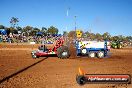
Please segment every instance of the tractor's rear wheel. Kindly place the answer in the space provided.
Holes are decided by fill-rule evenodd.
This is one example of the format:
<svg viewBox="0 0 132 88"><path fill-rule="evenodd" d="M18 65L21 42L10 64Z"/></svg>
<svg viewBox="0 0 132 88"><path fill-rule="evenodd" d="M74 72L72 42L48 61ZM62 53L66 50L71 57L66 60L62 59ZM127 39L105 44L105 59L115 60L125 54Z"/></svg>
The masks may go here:
<svg viewBox="0 0 132 88"><path fill-rule="evenodd" d="M67 46L62 46L57 49L57 54L58 58L63 59L69 58L70 54L69 50Z"/></svg>

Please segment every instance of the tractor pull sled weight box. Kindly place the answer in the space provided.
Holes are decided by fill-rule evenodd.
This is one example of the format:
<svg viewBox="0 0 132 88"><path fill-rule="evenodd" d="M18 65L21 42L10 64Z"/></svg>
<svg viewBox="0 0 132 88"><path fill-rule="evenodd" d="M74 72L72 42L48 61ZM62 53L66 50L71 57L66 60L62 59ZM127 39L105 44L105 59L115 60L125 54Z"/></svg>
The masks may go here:
<svg viewBox="0 0 132 88"><path fill-rule="evenodd" d="M110 49L110 42L106 41L77 41L76 44L76 50L77 56L87 56L91 58L96 58L94 57L103 58L109 55Z"/></svg>
<svg viewBox="0 0 132 88"><path fill-rule="evenodd" d="M77 30L76 33L76 40L75 44L76 50L76 55L77 57L80 56L78 57L83 56L88 56L90 58L96 58L94 57L101 58L108 57L110 54L110 42L108 41L99 41L95 40L97 41L90 40L88 41L87 39L83 38L81 38L82 34L80 30Z"/></svg>

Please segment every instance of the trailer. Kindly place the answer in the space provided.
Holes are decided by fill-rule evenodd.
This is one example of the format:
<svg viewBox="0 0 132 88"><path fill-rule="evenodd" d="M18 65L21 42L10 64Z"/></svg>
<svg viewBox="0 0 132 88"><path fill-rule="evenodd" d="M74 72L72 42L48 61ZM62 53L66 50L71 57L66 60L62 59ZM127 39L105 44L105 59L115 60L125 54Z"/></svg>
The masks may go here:
<svg viewBox="0 0 132 88"><path fill-rule="evenodd" d="M77 56L87 56L91 58L98 57L98 58L102 58L108 56L108 55L110 51L110 42L106 41L101 42L103 41L76 41L76 50Z"/></svg>

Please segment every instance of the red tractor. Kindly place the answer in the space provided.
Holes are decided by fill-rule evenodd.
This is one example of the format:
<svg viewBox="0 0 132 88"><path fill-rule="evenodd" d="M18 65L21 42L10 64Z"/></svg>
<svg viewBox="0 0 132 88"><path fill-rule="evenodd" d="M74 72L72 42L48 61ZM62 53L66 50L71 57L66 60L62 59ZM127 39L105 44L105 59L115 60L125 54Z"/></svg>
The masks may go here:
<svg viewBox="0 0 132 88"><path fill-rule="evenodd" d="M63 45L64 41L63 38L59 38L56 42L56 43L53 49L48 49L45 45L41 45L38 50L31 51L33 52L31 53L32 57L36 59L36 58L43 57L47 57L54 56L55 55L59 57L57 58L66 59L64 58L69 58L70 54L68 47Z"/></svg>

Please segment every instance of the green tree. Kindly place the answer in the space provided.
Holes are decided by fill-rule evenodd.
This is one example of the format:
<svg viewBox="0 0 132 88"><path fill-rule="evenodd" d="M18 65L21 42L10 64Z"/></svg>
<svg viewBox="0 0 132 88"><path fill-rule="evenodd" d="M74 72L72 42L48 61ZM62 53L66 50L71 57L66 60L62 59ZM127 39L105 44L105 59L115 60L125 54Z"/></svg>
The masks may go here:
<svg viewBox="0 0 132 88"><path fill-rule="evenodd" d="M14 30L17 30L15 28L11 27L7 29L10 30L10 31L12 34Z"/></svg>
<svg viewBox="0 0 132 88"><path fill-rule="evenodd" d="M119 40L119 36L113 36L112 39L112 41L116 41Z"/></svg>
<svg viewBox="0 0 132 88"><path fill-rule="evenodd" d="M18 34L18 29L17 31L16 29L12 31L13 32L11 33Z"/></svg>
<svg viewBox="0 0 132 88"><path fill-rule="evenodd" d="M25 36L30 36L30 34L33 29L33 27L29 26L27 26L23 28L22 31Z"/></svg>
<svg viewBox="0 0 132 88"><path fill-rule="evenodd" d="M18 26L18 22L19 22L18 18L14 17L12 17L10 21L11 25L11 27L16 28Z"/></svg>
<svg viewBox="0 0 132 88"><path fill-rule="evenodd" d="M118 35L119 40L121 41L125 41L126 39L126 37L122 35Z"/></svg>
<svg viewBox="0 0 132 88"><path fill-rule="evenodd" d="M88 37L86 33L87 32L83 33L83 37L86 38Z"/></svg>
<svg viewBox="0 0 132 88"><path fill-rule="evenodd" d="M88 32L85 32L85 34L89 39L90 37L90 32L86 31Z"/></svg>
<svg viewBox="0 0 132 88"><path fill-rule="evenodd" d="M68 32L67 31L63 31L63 36L68 36Z"/></svg>
<svg viewBox="0 0 132 88"><path fill-rule="evenodd" d="M40 29L35 27L36 28L34 28L31 30L29 35L31 36L35 36L37 32L40 32Z"/></svg>
<svg viewBox="0 0 132 88"><path fill-rule="evenodd" d="M102 36L104 40L110 40L111 36L108 32L105 32Z"/></svg>
<svg viewBox="0 0 132 88"><path fill-rule="evenodd" d="M29 35L31 36L35 36L37 32L36 30L32 30Z"/></svg>
<svg viewBox="0 0 132 88"><path fill-rule="evenodd" d="M36 31L36 32L40 32L40 29L35 27L35 28L32 29Z"/></svg>
<svg viewBox="0 0 132 88"><path fill-rule="evenodd" d="M41 32L46 36L47 34L47 28L43 27L42 28Z"/></svg>
<svg viewBox="0 0 132 88"><path fill-rule="evenodd" d="M18 31L22 32L23 29L19 26L17 28Z"/></svg>
<svg viewBox="0 0 132 88"><path fill-rule="evenodd" d="M6 28L7 34L8 35L11 33L10 28Z"/></svg>
<svg viewBox="0 0 132 88"><path fill-rule="evenodd" d="M0 25L0 29L4 29L6 28L2 25Z"/></svg>
<svg viewBox="0 0 132 88"><path fill-rule="evenodd" d="M127 36L126 39L128 42L132 42L132 36Z"/></svg>
<svg viewBox="0 0 132 88"><path fill-rule="evenodd" d="M90 38L91 40L95 40L96 38L95 34L94 33L90 33Z"/></svg>
<svg viewBox="0 0 132 88"><path fill-rule="evenodd" d="M14 29L16 28L10 27L5 29L8 31L8 35L9 33L18 34L18 30Z"/></svg>
<svg viewBox="0 0 132 88"><path fill-rule="evenodd" d="M102 35L98 33L96 33L95 38L98 40L102 40Z"/></svg>
<svg viewBox="0 0 132 88"><path fill-rule="evenodd" d="M23 28L23 32L26 32L30 33L33 28L34 27L28 26L27 26Z"/></svg>
<svg viewBox="0 0 132 88"><path fill-rule="evenodd" d="M85 36L87 36L87 38L92 40L96 39L96 35L93 33L91 33L87 31L86 33L85 31Z"/></svg>
<svg viewBox="0 0 132 88"><path fill-rule="evenodd" d="M58 29L56 27L52 26L49 27L51 28L48 28L47 32L50 34L58 34Z"/></svg>

